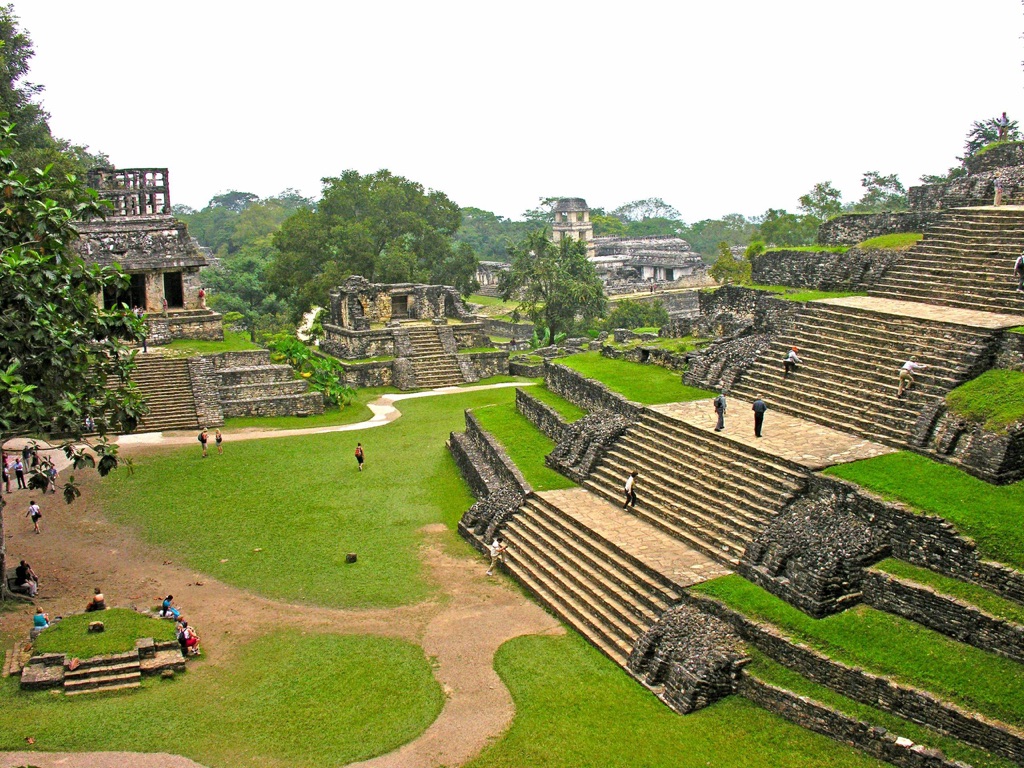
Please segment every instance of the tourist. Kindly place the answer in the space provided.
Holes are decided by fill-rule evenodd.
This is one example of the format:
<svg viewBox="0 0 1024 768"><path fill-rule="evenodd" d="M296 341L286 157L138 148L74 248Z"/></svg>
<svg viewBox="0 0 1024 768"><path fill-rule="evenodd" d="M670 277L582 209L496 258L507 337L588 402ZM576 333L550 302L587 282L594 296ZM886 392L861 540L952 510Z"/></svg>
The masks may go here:
<svg viewBox="0 0 1024 768"><path fill-rule="evenodd" d="M899 372L899 383L897 397L902 396L903 392L911 387L916 382L913 375L914 371L928 368L929 366L915 362L913 357L904 363Z"/></svg>
<svg viewBox="0 0 1024 768"><path fill-rule="evenodd" d="M94 589L94 594L85 607L85 611L88 612L102 611L106 609L105 598L99 587Z"/></svg>
<svg viewBox="0 0 1024 768"><path fill-rule="evenodd" d="M639 474L637 470L633 470L628 475L624 486L625 500L623 509L627 509L631 506L635 508L637 498L635 490L636 480Z"/></svg>
<svg viewBox="0 0 1024 768"><path fill-rule="evenodd" d="M172 605L173 595L167 595L162 602L161 608L159 614L163 618L173 618L176 620L180 619L180 610Z"/></svg>
<svg viewBox="0 0 1024 768"><path fill-rule="evenodd" d="M201 443L202 449L202 457L206 458L208 454L207 446L209 437L207 429L203 428L197 439Z"/></svg>
<svg viewBox="0 0 1024 768"><path fill-rule="evenodd" d="M7 493L11 493L12 491L11 487L10 472L7 459L6 454L0 454L0 471L2 471L2 482Z"/></svg>
<svg viewBox="0 0 1024 768"><path fill-rule="evenodd" d="M1024 253L1023 253L1017 257L1015 261L1013 271L1018 283L1016 291L1020 293L1024 293Z"/></svg>
<svg viewBox="0 0 1024 768"><path fill-rule="evenodd" d="M1005 111L1003 111L1001 117L997 118L995 122L998 130L997 140L1002 141L1006 140L1008 134L1009 120Z"/></svg>
<svg viewBox="0 0 1024 768"><path fill-rule="evenodd" d="M56 482L58 475L58 471L53 463L47 462L44 467L44 471L47 479L47 487L51 493L56 494L57 489Z"/></svg>
<svg viewBox="0 0 1024 768"><path fill-rule="evenodd" d="M206 292L201 286L198 293L199 306L202 310L206 308Z"/></svg>
<svg viewBox="0 0 1024 768"><path fill-rule="evenodd" d="M222 445L223 441L223 436L219 428L215 430L215 442L218 454L221 455L223 454L223 449Z"/></svg>
<svg viewBox="0 0 1024 768"><path fill-rule="evenodd" d="M762 427L765 413L768 409L768 407L764 401L759 397L753 402L752 408L754 415L754 429L755 437L758 438L762 437Z"/></svg>
<svg viewBox="0 0 1024 768"><path fill-rule="evenodd" d="M492 576L495 565L504 562L504 554L508 545L499 538L495 538L491 545L487 546L490 557L489 567L486 573L487 576Z"/></svg>
<svg viewBox="0 0 1024 768"><path fill-rule="evenodd" d="M44 613L42 607L37 607L33 619L33 629L42 630L49 627L48 615Z"/></svg>
<svg viewBox="0 0 1024 768"><path fill-rule="evenodd" d="M357 461L358 471L362 472L364 461L364 451L361 443L357 442L357 446L355 450L355 457Z"/></svg>
<svg viewBox="0 0 1024 768"><path fill-rule="evenodd" d="M31 567L25 560L21 560L19 565L15 570L15 582L16 588L27 593L31 597L35 597L38 590L38 578Z"/></svg>
<svg viewBox="0 0 1024 768"><path fill-rule="evenodd" d="M797 356L798 348L793 345L789 351L784 361L784 373L783 378L785 379L791 371L796 369L798 363L802 363L802 360Z"/></svg>
<svg viewBox="0 0 1024 768"><path fill-rule="evenodd" d="M30 500L30 504L25 517L31 517L34 531L37 534L41 533L39 526L39 521L41 518L41 512L39 507L34 500Z"/></svg>
<svg viewBox="0 0 1024 768"><path fill-rule="evenodd" d="M200 651L198 647L199 639L193 628L189 626L187 620L181 619L178 625L176 636L182 651L183 656L195 655L199 655Z"/></svg>
<svg viewBox="0 0 1024 768"><path fill-rule="evenodd" d="M1002 203L1004 188L1004 182L1002 176L1001 171L997 171L995 175L994 186L994 205L999 207Z"/></svg>
<svg viewBox="0 0 1024 768"><path fill-rule="evenodd" d="M16 458L14 464L14 471L16 478L17 489L27 489L27 484L25 480L24 468L24 464L21 459Z"/></svg>
<svg viewBox="0 0 1024 768"><path fill-rule="evenodd" d="M724 428L724 420L727 408L726 396L724 390L713 400L714 409L717 416L717 424L714 431L722 431Z"/></svg>

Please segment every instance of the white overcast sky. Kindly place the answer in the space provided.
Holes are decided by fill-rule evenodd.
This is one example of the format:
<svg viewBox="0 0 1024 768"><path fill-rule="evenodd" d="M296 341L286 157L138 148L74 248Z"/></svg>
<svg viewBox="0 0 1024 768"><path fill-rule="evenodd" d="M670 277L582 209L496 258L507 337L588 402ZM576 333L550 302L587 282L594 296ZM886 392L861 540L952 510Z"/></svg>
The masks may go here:
<svg viewBox="0 0 1024 768"><path fill-rule="evenodd" d="M753 216L773 206L796 210L798 197L818 181L829 179L850 199L859 197L862 172L898 173L907 186L953 165L971 121L1006 111L1024 124L1022 10L1019 0L861 0L853 4L804 0L718 0L662 2L320 2L14 0L15 11L35 44L31 80L45 86L43 100L56 135L107 153L118 167L169 167L172 201L202 208L212 195L235 188L268 197L290 186L318 197L322 178L353 168L365 173L385 168L447 194L458 203L516 217L544 195L579 196L607 209L637 198L662 197L690 221L737 212Z"/></svg>

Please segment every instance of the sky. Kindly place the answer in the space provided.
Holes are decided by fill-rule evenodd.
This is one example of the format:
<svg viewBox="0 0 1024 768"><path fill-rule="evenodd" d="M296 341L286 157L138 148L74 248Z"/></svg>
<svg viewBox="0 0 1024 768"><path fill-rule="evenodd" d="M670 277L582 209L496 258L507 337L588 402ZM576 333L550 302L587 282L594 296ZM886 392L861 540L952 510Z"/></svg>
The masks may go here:
<svg viewBox="0 0 1024 768"><path fill-rule="evenodd" d="M867 0L846 4L806 0L721 0L698 2L467 2L227 1L13 0L14 10L35 44L30 80L46 87L41 98L55 135L106 153L117 167L168 167L172 202L201 208L217 193L235 189L267 197L290 187L317 198L323 179L353 168L365 174L383 168L445 193L461 206L474 206L515 218L547 196L576 196L606 210L640 198L659 197L676 207L687 222L734 213L757 215L771 207L797 210L797 199L819 181L831 180L848 201L860 198L863 172L897 173L907 187L955 164L971 122L1006 112L1024 123L1023 8L1018 0Z"/></svg>

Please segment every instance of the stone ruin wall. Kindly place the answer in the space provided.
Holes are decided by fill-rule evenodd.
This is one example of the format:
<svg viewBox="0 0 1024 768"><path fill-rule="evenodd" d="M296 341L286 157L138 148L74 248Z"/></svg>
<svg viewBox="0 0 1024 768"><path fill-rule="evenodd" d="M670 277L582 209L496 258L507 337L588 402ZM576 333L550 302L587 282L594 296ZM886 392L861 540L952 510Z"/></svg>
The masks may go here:
<svg viewBox="0 0 1024 768"><path fill-rule="evenodd" d="M913 210L901 212L886 212L874 214L843 214L830 219L819 226L816 241L819 246L854 246L868 239L889 234L923 232L925 228L938 222L944 214L938 210Z"/></svg>
<svg viewBox="0 0 1024 768"><path fill-rule="evenodd" d="M851 249L845 253L796 251L782 249L761 254L752 258L752 278L755 283L766 285L780 285L826 291L867 291L901 258L901 252L893 249L875 250Z"/></svg>

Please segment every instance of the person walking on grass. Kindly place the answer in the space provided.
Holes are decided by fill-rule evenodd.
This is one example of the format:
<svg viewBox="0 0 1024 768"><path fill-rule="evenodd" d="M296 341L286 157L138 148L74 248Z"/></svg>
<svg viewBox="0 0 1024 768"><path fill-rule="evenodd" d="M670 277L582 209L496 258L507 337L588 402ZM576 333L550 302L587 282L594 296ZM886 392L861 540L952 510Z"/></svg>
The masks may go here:
<svg viewBox="0 0 1024 768"><path fill-rule="evenodd" d="M636 480L639 474L637 470L633 470L628 475L624 486L625 500L623 510L627 509L632 506L635 509L637 499L635 490Z"/></svg>
<svg viewBox="0 0 1024 768"><path fill-rule="evenodd" d="M717 424L714 431L722 431L724 428L724 420L727 408L725 392L721 391L719 395L713 400L714 409L717 416Z"/></svg>
<svg viewBox="0 0 1024 768"><path fill-rule="evenodd" d="M904 363L899 372L899 383L897 397L901 397L904 391L908 389L915 383L915 379L913 375L915 371L928 368L929 366L915 362L914 358L911 358Z"/></svg>
<svg viewBox="0 0 1024 768"><path fill-rule="evenodd" d="M762 427L765 413L768 409L768 407L764 401L759 397L752 403L752 409L754 413L754 432L756 438L761 438Z"/></svg>
<svg viewBox="0 0 1024 768"><path fill-rule="evenodd" d="M208 456L208 443L209 437L207 429L204 428L199 435L197 439L201 443L202 449L202 457L205 458Z"/></svg>
<svg viewBox="0 0 1024 768"><path fill-rule="evenodd" d="M504 562L504 554L508 545L499 538L495 538L492 543L488 548L490 559L489 567L486 573L487 576L492 576L496 564Z"/></svg>
<svg viewBox="0 0 1024 768"><path fill-rule="evenodd" d="M364 451L361 443L357 442L357 445L355 451L355 457L357 461L358 471L362 472L364 461Z"/></svg>
<svg viewBox="0 0 1024 768"><path fill-rule="evenodd" d="M31 518L33 525L33 529L36 534L40 534L39 521L42 517L40 509L34 500L30 500L30 504L26 516Z"/></svg>
<svg viewBox="0 0 1024 768"><path fill-rule="evenodd" d="M215 442L218 454L221 455L223 454L223 436L219 428L215 430Z"/></svg>

